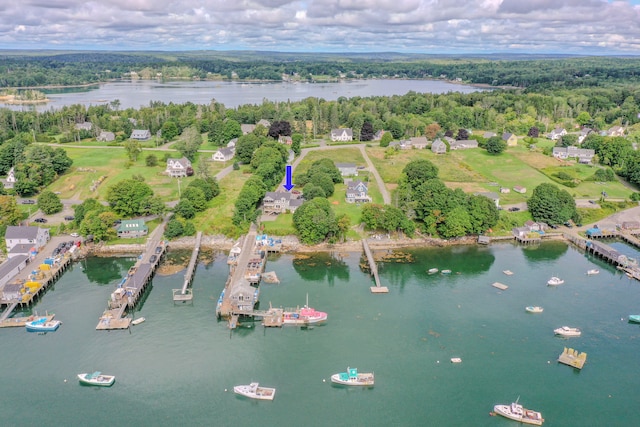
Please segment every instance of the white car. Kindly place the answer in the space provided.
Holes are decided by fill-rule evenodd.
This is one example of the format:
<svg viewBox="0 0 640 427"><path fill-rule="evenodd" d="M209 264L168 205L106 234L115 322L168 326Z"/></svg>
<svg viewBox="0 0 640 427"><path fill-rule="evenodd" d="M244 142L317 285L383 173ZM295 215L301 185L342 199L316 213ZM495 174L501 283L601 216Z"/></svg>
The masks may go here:
<svg viewBox="0 0 640 427"><path fill-rule="evenodd" d="M75 238L79 237L79 234L77 233L71 233L70 236Z"/></svg>

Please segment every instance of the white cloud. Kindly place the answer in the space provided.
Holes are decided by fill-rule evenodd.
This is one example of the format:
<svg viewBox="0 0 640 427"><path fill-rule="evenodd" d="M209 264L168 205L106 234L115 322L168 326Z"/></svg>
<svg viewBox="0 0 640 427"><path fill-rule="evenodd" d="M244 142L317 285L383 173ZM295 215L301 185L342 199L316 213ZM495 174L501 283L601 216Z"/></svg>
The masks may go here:
<svg viewBox="0 0 640 427"><path fill-rule="evenodd" d="M640 6L634 6L631 1L574 0L222 0L22 0L2 4L0 18L0 48L139 49L249 49L291 51L368 51L455 52L492 52L501 51L595 53L640 53Z"/></svg>

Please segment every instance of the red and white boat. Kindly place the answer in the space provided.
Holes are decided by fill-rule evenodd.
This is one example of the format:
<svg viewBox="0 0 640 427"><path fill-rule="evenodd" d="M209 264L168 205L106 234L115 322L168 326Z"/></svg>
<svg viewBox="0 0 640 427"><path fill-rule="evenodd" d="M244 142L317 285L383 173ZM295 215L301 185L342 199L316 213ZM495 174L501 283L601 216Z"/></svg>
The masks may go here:
<svg viewBox="0 0 640 427"><path fill-rule="evenodd" d="M512 420L527 424L538 425L542 425L544 421L540 412L524 408L521 404L517 403L519 399L509 405L494 405L494 412L497 414Z"/></svg>
<svg viewBox="0 0 640 427"><path fill-rule="evenodd" d="M324 312L318 311L308 306L308 295L307 297L307 303L303 308L289 309L285 309L283 313L283 324L296 325L305 325L321 323L327 320L328 315Z"/></svg>

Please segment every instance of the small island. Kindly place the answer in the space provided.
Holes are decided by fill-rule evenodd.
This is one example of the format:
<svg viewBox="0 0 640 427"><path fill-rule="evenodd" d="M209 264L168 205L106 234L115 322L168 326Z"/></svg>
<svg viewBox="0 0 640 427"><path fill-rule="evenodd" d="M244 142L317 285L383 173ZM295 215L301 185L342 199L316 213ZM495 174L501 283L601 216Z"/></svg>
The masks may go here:
<svg viewBox="0 0 640 427"><path fill-rule="evenodd" d="M50 101L43 92L38 91L30 89L31 90L21 90L23 91L11 90L3 91L0 95L0 103L11 105L20 105L41 104L46 103Z"/></svg>

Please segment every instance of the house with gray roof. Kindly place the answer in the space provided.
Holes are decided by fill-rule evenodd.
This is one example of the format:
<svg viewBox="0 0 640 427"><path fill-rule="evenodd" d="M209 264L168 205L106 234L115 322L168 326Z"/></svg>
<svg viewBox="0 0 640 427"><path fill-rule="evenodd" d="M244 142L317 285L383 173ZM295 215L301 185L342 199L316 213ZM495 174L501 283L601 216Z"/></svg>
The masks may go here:
<svg viewBox="0 0 640 427"><path fill-rule="evenodd" d="M498 135L494 132L486 131L488 132L484 132L483 137L483 138L488 139L492 137L494 137Z"/></svg>
<svg viewBox="0 0 640 427"><path fill-rule="evenodd" d="M507 146L516 146L518 141L517 136L511 133L504 132L502 136L502 141L506 142Z"/></svg>
<svg viewBox="0 0 640 427"><path fill-rule="evenodd" d="M112 132L105 131L101 131L99 135L97 136L96 140L99 141L107 142L114 141L115 139L115 134Z"/></svg>
<svg viewBox="0 0 640 427"><path fill-rule="evenodd" d="M167 159L167 163L165 171L166 174L172 177L186 177L188 169L192 166L190 161L186 157L178 158L171 158Z"/></svg>
<svg viewBox="0 0 640 427"><path fill-rule="evenodd" d="M419 149L424 149L430 144L425 136L420 136L418 137L414 137L410 138L410 143L412 148Z"/></svg>
<svg viewBox="0 0 640 427"><path fill-rule="evenodd" d="M366 203L371 202L372 198L368 194L368 189L367 185L363 182L359 180L353 181L347 181L346 196L346 201L349 203Z"/></svg>
<svg viewBox="0 0 640 427"><path fill-rule="evenodd" d="M571 146L567 147L553 147L553 157L564 160L566 159L573 158L577 159L579 163L587 164L592 162L592 160L595 155L595 149L587 149L579 148L575 146Z"/></svg>
<svg viewBox="0 0 640 427"><path fill-rule="evenodd" d="M134 129L131 134L130 139L138 140L141 141L145 141L150 139L151 138L151 134L150 130L146 129L145 130L139 129Z"/></svg>
<svg viewBox="0 0 640 427"><path fill-rule="evenodd" d="M217 150L212 156L212 160L214 161L218 161L225 162L233 159L235 152L236 151L232 148L226 147L222 147Z"/></svg>
<svg viewBox="0 0 640 427"><path fill-rule="evenodd" d="M11 258L0 264L0 287L4 285L3 292L3 299L7 300L18 299L22 297L19 294L23 284L18 283L13 286L7 283L11 281L15 276L27 266L30 257L24 255Z"/></svg>
<svg viewBox="0 0 640 427"><path fill-rule="evenodd" d="M13 247L19 244L31 245L33 247L38 250L46 245L50 238L49 228L42 228L34 226L8 226L5 233L5 240L7 251L11 251Z"/></svg>
<svg viewBox="0 0 640 427"><path fill-rule="evenodd" d="M548 138L555 141L556 140L567 134L567 133L566 129L562 128L555 128L549 133Z"/></svg>
<svg viewBox="0 0 640 427"><path fill-rule="evenodd" d="M586 128L582 128L579 135L578 136L578 144L582 144L582 143L586 138L589 134L593 132L593 130L585 127Z"/></svg>
<svg viewBox="0 0 640 427"><path fill-rule="evenodd" d="M447 150L446 144L439 138L435 139L437 140L434 140L431 146L431 151L436 154L445 154Z"/></svg>
<svg viewBox="0 0 640 427"><path fill-rule="evenodd" d="M337 129L332 129L331 132L331 140L335 142L336 141L352 141L353 139L353 132L351 128L341 128Z"/></svg>
<svg viewBox="0 0 640 427"><path fill-rule="evenodd" d="M10 189L14 188L16 181L14 169L15 168L11 167L8 173L6 178L1 180L2 183L5 189Z"/></svg>
<svg viewBox="0 0 640 427"><path fill-rule="evenodd" d="M263 199L263 212L266 214L277 214L289 212L293 213L303 202L297 195L290 192L278 191L280 192L266 192L266 193Z"/></svg>
<svg viewBox="0 0 640 427"><path fill-rule="evenodd" d="M241 130L243 135L246 135L252 133L255 129L256 125L252 124L241 124Z"/></svg>
<svg viewBox="0 0 640 427"><path fill-rule="evenodd" d="M91 122L83 122L81 123L77 123L75 124L75 128L76 130L80 130L91 131L93 126Z"/></svg>

